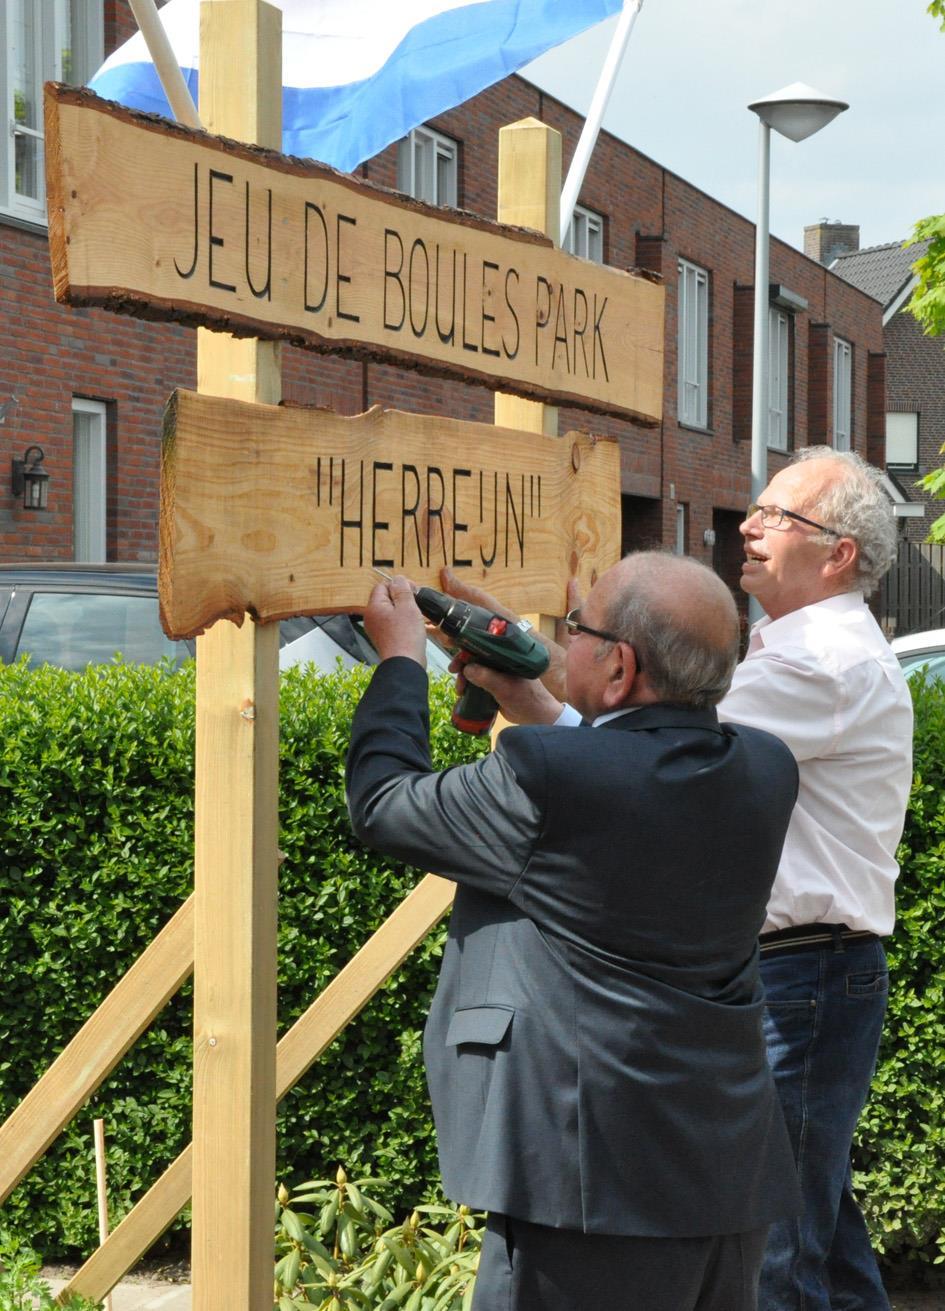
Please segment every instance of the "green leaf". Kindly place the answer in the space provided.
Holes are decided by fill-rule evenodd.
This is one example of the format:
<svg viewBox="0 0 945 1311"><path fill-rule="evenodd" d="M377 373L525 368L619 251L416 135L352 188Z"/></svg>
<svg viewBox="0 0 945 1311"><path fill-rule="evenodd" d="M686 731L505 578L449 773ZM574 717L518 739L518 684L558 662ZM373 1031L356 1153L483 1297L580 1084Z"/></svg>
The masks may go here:
<svg viewBox="0 0 945 1311"><path fill-rule="evenodd" d="M304 1242L305 1232L300 1220L295 1213L287 1208L283 1208L281 1219L281 1225L295 1242Z"/></svg>

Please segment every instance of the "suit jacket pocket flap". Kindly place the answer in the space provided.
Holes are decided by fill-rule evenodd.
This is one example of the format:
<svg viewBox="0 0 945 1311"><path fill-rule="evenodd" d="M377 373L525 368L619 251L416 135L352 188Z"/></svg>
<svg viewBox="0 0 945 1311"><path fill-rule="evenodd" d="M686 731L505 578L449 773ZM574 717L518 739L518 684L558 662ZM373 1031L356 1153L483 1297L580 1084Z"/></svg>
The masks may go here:
<svg viewBox="0 0 945 1311"><path fill-rule="evenodd" d="M493 1006L483 1006L463 1009L455 1011L449 1025L445 1045L452 1046L467 1043L498 1045L505 1035L511 1023L514 1013L513 1008Z"/></svg>

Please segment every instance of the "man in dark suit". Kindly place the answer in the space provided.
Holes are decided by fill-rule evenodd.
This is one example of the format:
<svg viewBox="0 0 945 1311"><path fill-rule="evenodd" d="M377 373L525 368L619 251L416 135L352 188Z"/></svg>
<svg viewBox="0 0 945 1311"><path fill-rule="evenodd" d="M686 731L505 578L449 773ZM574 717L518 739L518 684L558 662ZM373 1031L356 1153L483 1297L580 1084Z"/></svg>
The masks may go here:
<svg viewBox="0 0 945 1311"><path fill-rule="evenodd" d="M797 790L797 767L781 741L761 731L719 724L714 706L728 687L737 655L738 623L732 598L711 570L681 557L647 553L627 557L599 579L583 609L567 654L568 698L599 733L544 726L508 728L492 756L437 774L430 765L423 621L404 578L375 588L364 620L383 660L355 716L348 762L349 808L355 832L369 845L455 880L458 887L440 979L426 1028L424 1050L446 1193L490 1214L474 1302L475 1311L573 1311L598 1305L635 1311L753 1311L767 1225L798 1209L793 1159L765 1057L756 941Z"/></svg>

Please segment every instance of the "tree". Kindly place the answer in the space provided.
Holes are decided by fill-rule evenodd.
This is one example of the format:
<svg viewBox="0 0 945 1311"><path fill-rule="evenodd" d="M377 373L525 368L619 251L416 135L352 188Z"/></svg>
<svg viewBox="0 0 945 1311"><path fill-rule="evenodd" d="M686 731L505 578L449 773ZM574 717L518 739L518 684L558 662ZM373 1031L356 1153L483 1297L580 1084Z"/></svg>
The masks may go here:
<svg viewBox="0 0 945 1311"><path fill-rule="evenodd" d="M945 214L925 218L917 223L908 245L928 240L926 252L913 266L918 282L908 307L910 311L919 321L928 335L945 334ZM921 479L919 485L934 496L945 500L945 466L931 471ZM928 13L940 21L941 28L945 32L945 0L931 0L928 6ZM930 526L929 541L945 542L945 513Z"/></svg>

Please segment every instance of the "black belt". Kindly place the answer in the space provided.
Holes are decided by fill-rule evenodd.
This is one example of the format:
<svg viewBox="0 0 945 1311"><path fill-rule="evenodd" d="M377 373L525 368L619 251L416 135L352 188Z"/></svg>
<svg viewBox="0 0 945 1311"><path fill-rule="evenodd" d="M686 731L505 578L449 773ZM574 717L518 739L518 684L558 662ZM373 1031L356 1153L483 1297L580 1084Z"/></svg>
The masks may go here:
<svg viewBox="0 0 945 1311"><path fill-rule="evenodd" d="M878 935L866 930L851 930L845 925L819 924L815 923L762 933L759 938L760 954L765 955L775 952L790 952L818 950L831 946L836 950L840 950L840 941L878 939Z"/></svg>

